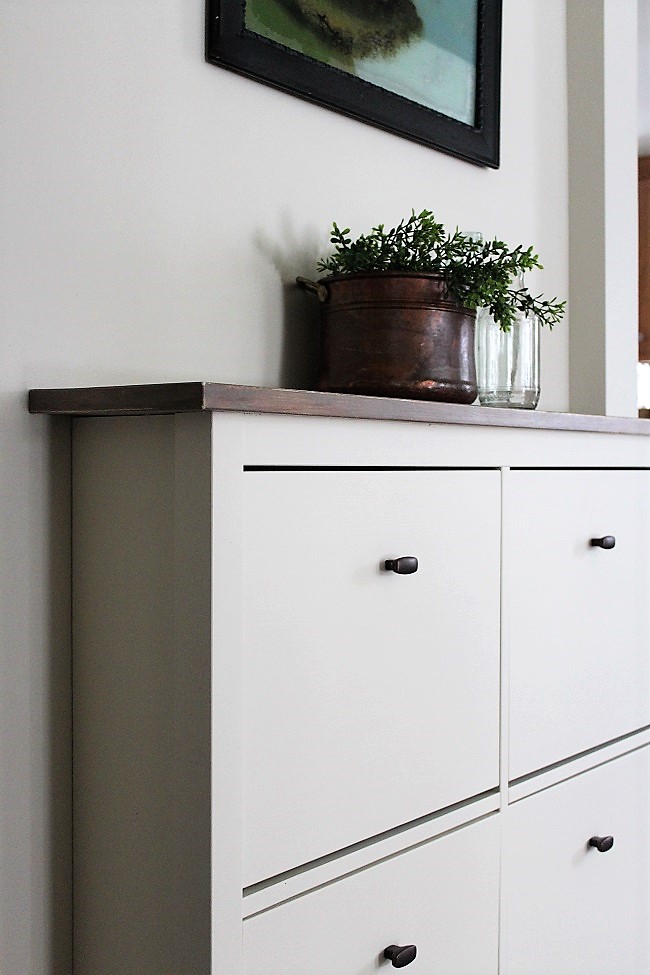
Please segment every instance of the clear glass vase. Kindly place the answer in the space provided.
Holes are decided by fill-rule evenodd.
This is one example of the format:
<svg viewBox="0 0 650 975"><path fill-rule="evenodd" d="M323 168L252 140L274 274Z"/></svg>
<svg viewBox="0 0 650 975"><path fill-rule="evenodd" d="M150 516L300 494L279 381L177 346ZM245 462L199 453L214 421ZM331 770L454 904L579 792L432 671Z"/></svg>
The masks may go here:
<svg viewBox="0 0 650 975"><path fill-rule="evenodd" d="M478 308L476 323L476 362L479 400L482 406L533 409L537 406L540 394L539 371L539 322L536 316L518 313L510 332L503 332L486 309Z"/></svg>

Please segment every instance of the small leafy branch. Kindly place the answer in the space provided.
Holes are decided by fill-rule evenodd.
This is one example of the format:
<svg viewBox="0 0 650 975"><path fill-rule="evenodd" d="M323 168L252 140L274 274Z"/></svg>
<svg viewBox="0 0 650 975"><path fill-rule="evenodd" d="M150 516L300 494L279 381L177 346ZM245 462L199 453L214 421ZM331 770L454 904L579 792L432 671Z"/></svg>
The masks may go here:
<svg viewBox="0 0 650 975"><path fill-rule="evenodd" d="M551 329L563 317L566 301L544 300L543 295L533 296L521 282L522 273L542 266L532 247L511 249L500 240L485 241L463 234L457 229L450 235L428 209L399 222L398 226L387 231L383 223L352 241L349 228L341 230L334 222L330 239L335 249L330 257L319 262L319 270L337 274L347 274L386 271L432 273L441 275L450 295L462 305L471 309L485 306L502 329L509 332L518 312L536 316Z"/></svg>

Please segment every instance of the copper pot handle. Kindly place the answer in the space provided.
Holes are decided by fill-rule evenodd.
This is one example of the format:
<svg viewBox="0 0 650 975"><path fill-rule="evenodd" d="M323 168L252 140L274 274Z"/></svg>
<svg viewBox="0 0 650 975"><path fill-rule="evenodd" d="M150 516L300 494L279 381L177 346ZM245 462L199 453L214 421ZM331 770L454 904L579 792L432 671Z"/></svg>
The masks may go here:
<svg viewBox="0 0 650 975"><path fill-rule="evenodd" d="M326 302L329 298L329 293L328 288L324 285L313 281L304 277L298 276L296 279L296 283L305 290L315 294L322 303Z"/></svg>

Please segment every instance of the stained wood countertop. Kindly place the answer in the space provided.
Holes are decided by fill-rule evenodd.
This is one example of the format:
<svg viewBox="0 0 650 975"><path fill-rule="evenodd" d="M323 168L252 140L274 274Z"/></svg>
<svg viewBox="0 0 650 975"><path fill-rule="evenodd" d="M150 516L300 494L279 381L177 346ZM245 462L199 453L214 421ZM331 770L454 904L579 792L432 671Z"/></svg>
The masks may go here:
<svg viewBox="0 0 650 975"><path fill-rule="evenodd" d="M29 411L38 414L77 416L165 414L204 411L227 411L408 421L436 424L451 424L624 434L650 435L650 419L612 417L498 408L371 396L202 382L172 383L30 390L28 402Z"/></svg>

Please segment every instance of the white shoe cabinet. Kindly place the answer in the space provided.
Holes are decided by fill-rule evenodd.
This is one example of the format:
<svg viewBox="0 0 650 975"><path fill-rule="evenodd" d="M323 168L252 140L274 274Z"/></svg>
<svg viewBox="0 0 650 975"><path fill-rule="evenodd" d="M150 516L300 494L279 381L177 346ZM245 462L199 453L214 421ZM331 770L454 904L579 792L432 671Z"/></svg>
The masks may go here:
<svg viewBox="0 0 650 975"><path fill-rule="evenodd" d="M369 975L399 967L427 975L650 975L650 440L647 421L565 416L188 382L164 386L32 391L31 411L72 416L73 495L74 975Z"/></svg>

